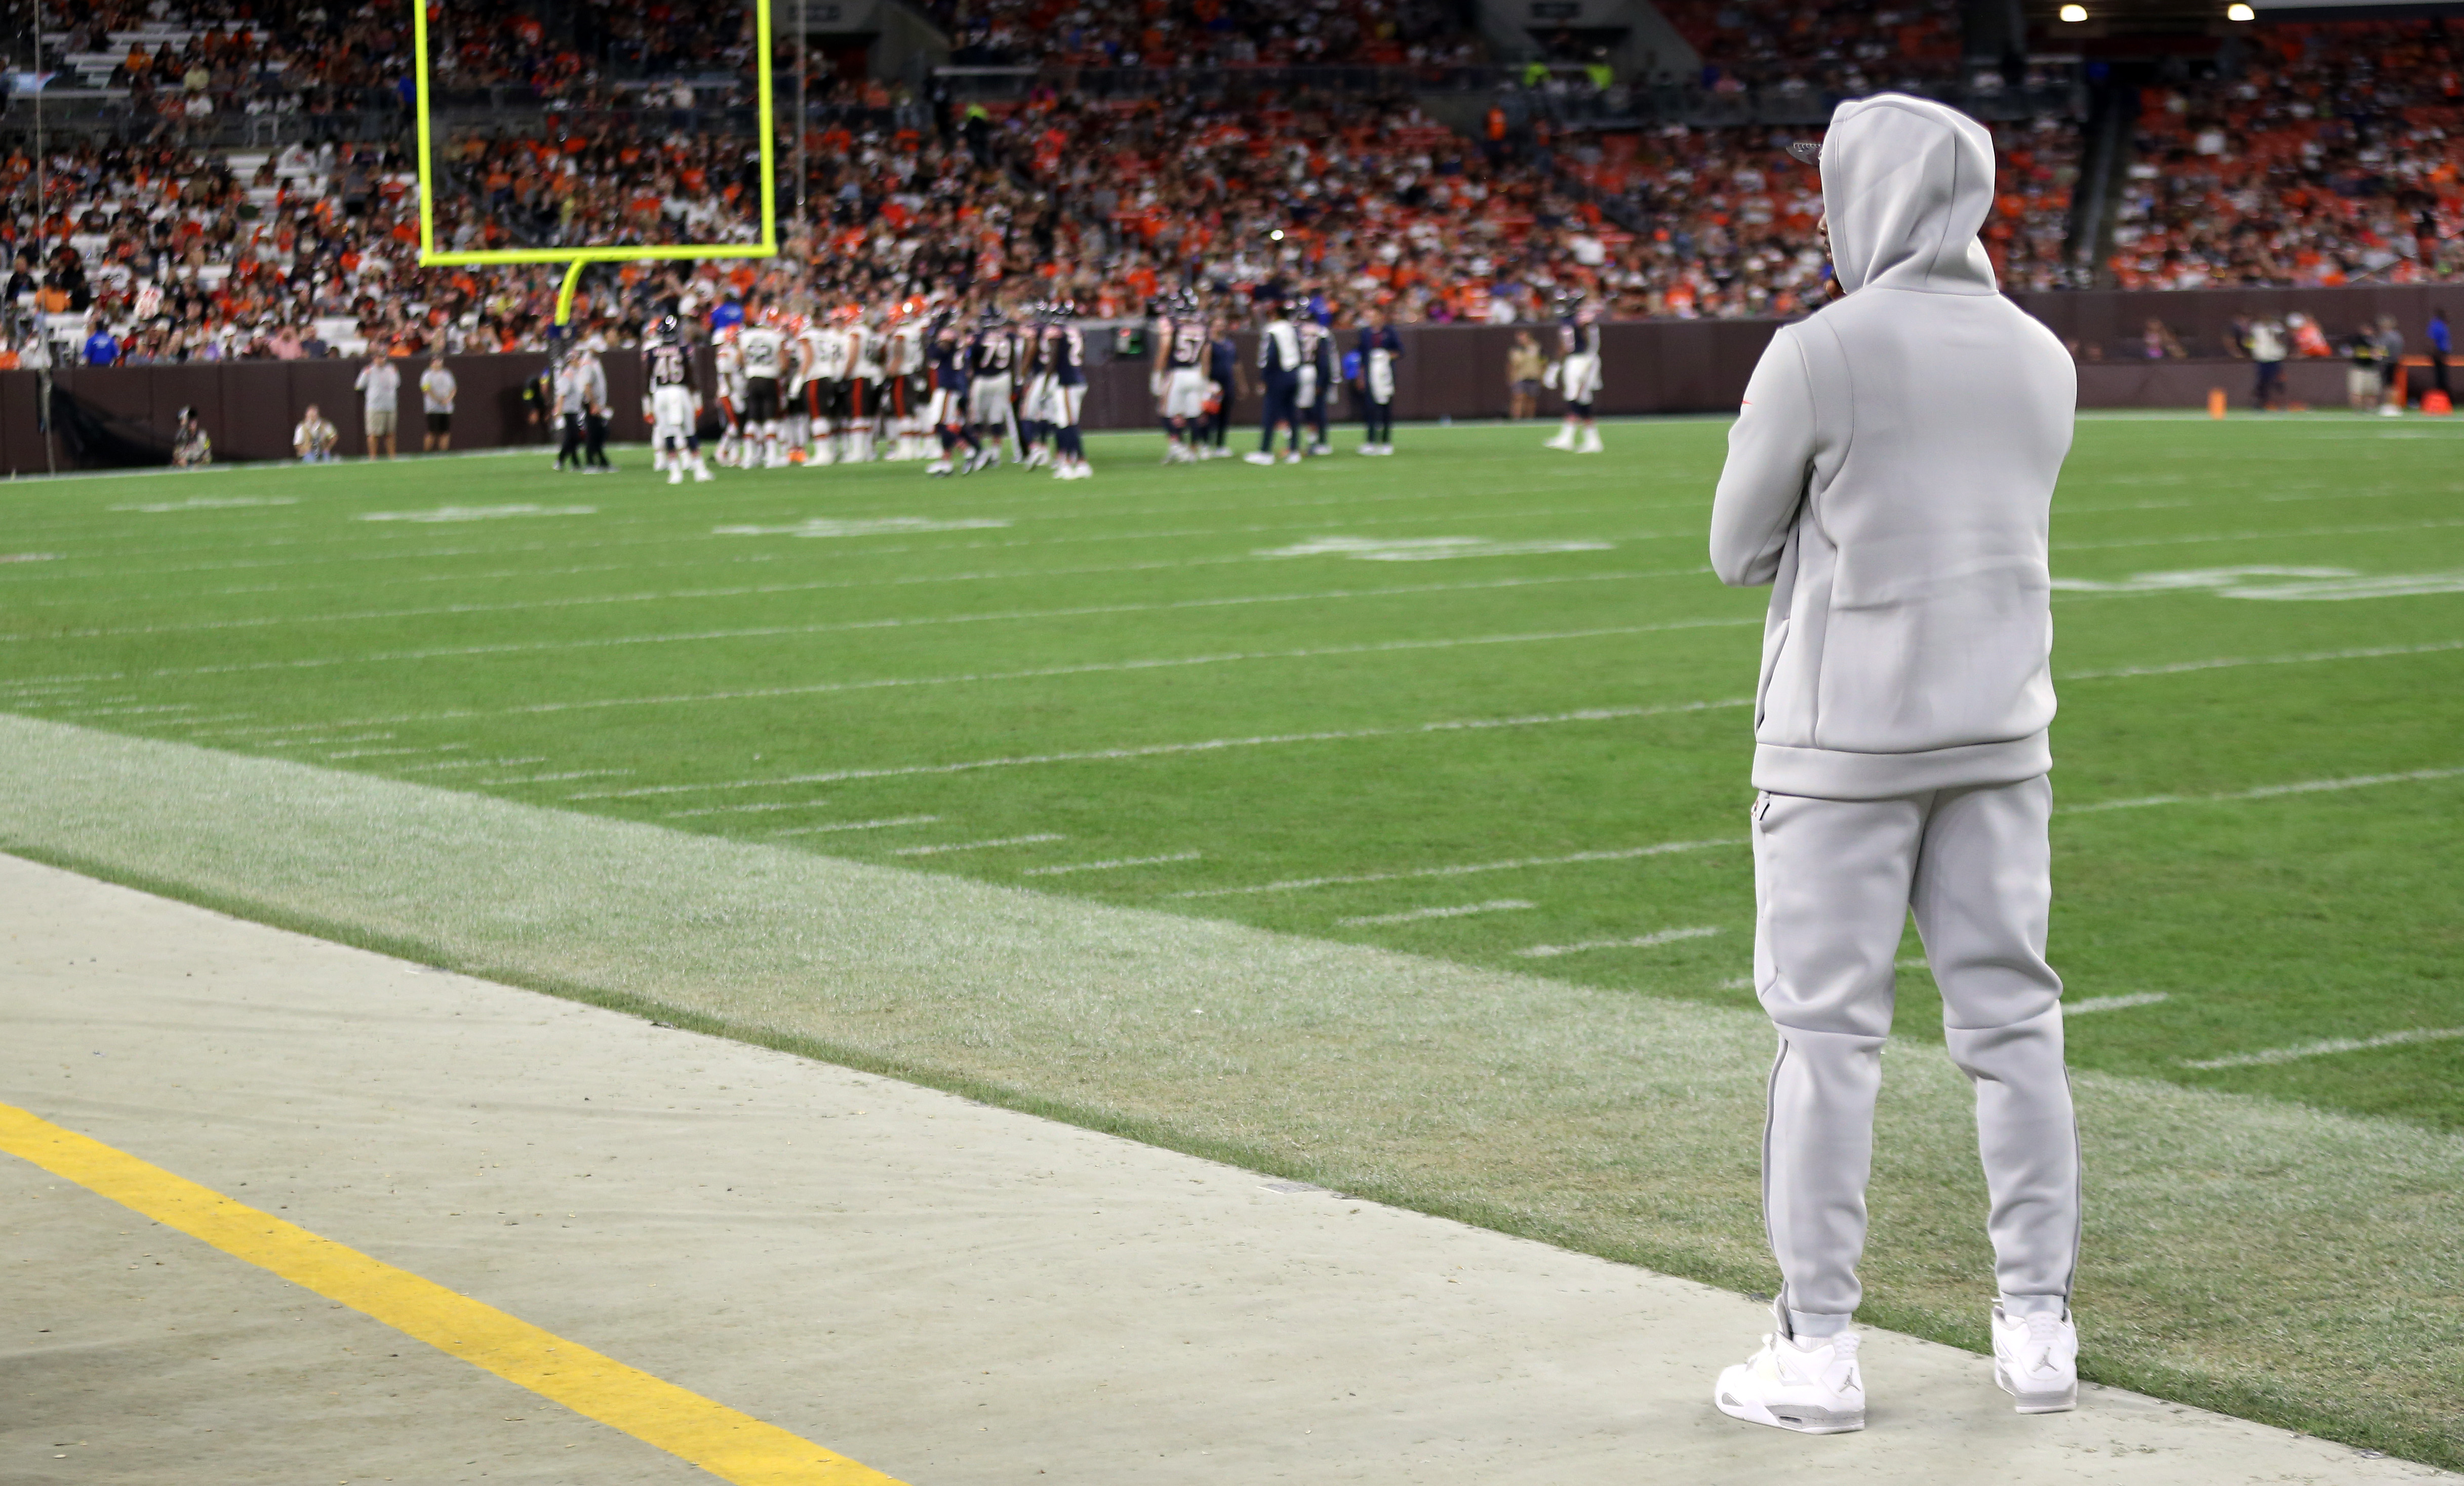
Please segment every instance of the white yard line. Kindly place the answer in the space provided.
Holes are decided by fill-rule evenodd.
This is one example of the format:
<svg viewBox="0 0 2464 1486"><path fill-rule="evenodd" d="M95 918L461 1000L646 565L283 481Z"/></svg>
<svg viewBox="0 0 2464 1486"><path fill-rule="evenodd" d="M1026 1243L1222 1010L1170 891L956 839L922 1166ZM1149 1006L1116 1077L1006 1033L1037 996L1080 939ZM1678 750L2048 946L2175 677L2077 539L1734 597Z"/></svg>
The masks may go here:
<svg viewBox="0 0 2464 1486"><path fill-rule="evenodd" d="M2464 650L2464 641L2453 640L2413 645L2351 648L2270 657L2204 659L2145 666L2071 671L2056 675L2058 682L2143 677L2248 667L2328 663L2352 660L2422 655Z"/></svg>
<svg viewBox="0 0 2464 1486"><path fill-rule="evenodd" d="M473 769L517 767L549 761L545 755L520 757L477 759L464 759L434 763L403 766L393 770L395 774L453 771Z"/></svg>
<svg viewBox="0 0 2464 1486"><path fill-rule="evenodd" d="M371 749L353 749L325 754L324 757L331 761L419 755L430 753L449 753L468 750L472 745L468 743L453 743L442 745Z"/></svg>
<svg viewBox="0 0 2464 1486"><path fill-rule="evenodd" d="M2332 1038L2291 1046L2201 1060L2177 1060L2178 1066L2205 1071L2277 1064L2311 1058L2422 1042L2441 1041L2464 1038L2464 1028L2403 1030L2362 1038Z"/></svg>
<svg viewBox="0 0 2464 1486"><path fill-rule="evenodd" d="M2443 768L2292 782L2259 787L2242 791L2206 795L2165 795L2057 806L2056 814L2077 814L2168 805L2247 801L2315 793L2330 792L2412 782L2435 781L2464 776L2464 768Z"/></svg>
<svg viewBox="0 0 2464 1486"><path fill-rule="evenodd" d="M666 812L663 819L683 819L721 815L764 813L816 808L826 803L825 798L814 798L791 801L741 804L703 807Z"/></svg>
<svg viewBox="0 0 2464 1486"><path fill-rule="evenodd" d="M767 833L772 837L838 833L934 823L942 819L936 815L913 815L858 821L830 823L781 829Z"/></svg>
<svg viewBox="0 0 2464 1486"><path fill-rule="evenodd" d="M1101 871L1200 860L1202 852L1193 851L1138 858L1127 858L1053 865L1025 869L1021 876L1051 876L1083 872Z"/></svg>
<svg viewBox="0 0 2464 1486"><path fill-rule="evenodd" d="M321 748L359 743L389 741L398 735L390 732L376 732L339 737L305 737L277 740L255 746L271 749L298 748Z"/></svg>
<svg viewBox="0 0 2464 1486"><path fill-rule="evenodd" d="M1187 890L1169 895L1177 899L1202 899L1411 880L1448 878L1492 872L1542 868L1561 865L1629 861L1708 848L1748 845L1745 838L1656 843L1639 847L1584 851L1555 856L1538 857L1350 875L1286 880L1234 887Z"/></svg>
<svg viewBox="0 0 2464 1486"><path fill-rule="evenodd" d="M628 768L603 769L569 771L525 776L480 780L481 787L491 787L568 782L584 779L630 776L635 771Z"/></svg>
<svg viewBox="0 0 2464 1486"><path fill-rule="evenodd" d="M2169 999L2169 993L2152 992L2092 997L2062 1003L2065 1016L2088 1015L2164 1003Z"/></svg>
<svg viewBox="0 0 2464 1486"><path fill-rule="evenodd" d="M891 854L894 856L920 856L1016 846L1067 840L1066 835L1058 833L1037 833L1012 837L970 841L923 844L894 849Z"/></svg>
<svg viewBox="0 0 2464 1486"><path fill-rule="evenodd" d="M1370 600L1432 593L1514 588L1548 582L1632 578L1634 574L1559 579L1515 579L1265 595L1254 595L1034 610L1006 610L959 615L887 618L795 625L773 625L557 641L528 642L376 652L361 655L261 661L205 667L156 668L128 674L156 677L229 674L631 646L786 637L979 623L1017 623L1272 604Z"/></svg>
<svg viewBox="0 0 2464 1486"><path fill-rule="evenodd" d="M1750 698L1572 711L1505 718L1439 721L1408 726L1258 736L1001 757L942 764L836 770L783 776L718 782L649 786L627 791L585 793L567 797L575 800L624 798L840 781L964 773L982 770L1082 762L1119 761L1256 747L1345 741L1626 719L1750 706Z"/></svg>
<svg viewBox="0 0 2464 1486"><path fill-rule="evenodd" d="M1340 918L1334 922L1341 927L1374 927L1451 919L1491 912L1532 909L1536 904L1524 900L1503 899L1472 904L1426 907L1389 913Z"/></svg>
<svg viewBox="0 0 2464 1486"><path fill-rule="evenodd" d="M1662 930L1635 937L1582 941L1567 945L1536 945L1512 951L1518 958L1550 958L1599 951L1651 948L1674 942L1708 937L1722 932L1718 927L1696 927Z"/></svg>
<svg viewBox="0 0 2464 1486"><path fill-rule="evenodd" d="M2149 546L2282 539L2301 539L2323 536L2387 534L2464 526L2464 520L2445 519L2414 522L2271 531L2252 531L2104 540L2051 543L2051 550L2057 552L2116 549Z"/></svg>
<svg viewBox="0 0 2464 1486"><path fill-rule="evenodd" d="M774 699L892 688L999 683L1249 662L1298 660L1506 645L1557 643L1703 628L1760 626L1764 621L1759 617L1693 620L1574 630L1380 642L1300 649L1231 652L1185 657L1148 658L1033 668L1014 671L889 678L624 698L609 698L529 704L493 710L466 710L369 718L315 726L368 726L451 721L493 715L533 715L587 710Z"/></svg>

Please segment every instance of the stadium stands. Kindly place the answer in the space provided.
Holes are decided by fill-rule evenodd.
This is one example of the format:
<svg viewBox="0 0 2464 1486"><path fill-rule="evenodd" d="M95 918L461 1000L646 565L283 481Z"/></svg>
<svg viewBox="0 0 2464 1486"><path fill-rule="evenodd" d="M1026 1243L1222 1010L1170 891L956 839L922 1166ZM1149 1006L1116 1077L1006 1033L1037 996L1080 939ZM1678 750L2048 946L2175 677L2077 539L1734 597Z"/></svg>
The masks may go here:
<svg viewBox="0 0 2464 1486"><path fill-rule="evenodd" d="M883 80L810 75L805 218L784 215L788 265L593 271L583 313L619 336L667 300L810 290L880 299L928 285L1023 297L1071 296L1094 316L1135 316L1161 289L1190 281L1237 295L1272 279L1306 284L1344 317L1379 310L1406 322L1533 320L1580 293L1624 318L1792 316L1821 301L1817 181L1783 150L1805 126L1690 124L1618 85L1534 71L1443 109L1407 83L1486 56L1454 12L1419 0L1354 0L1324 11L1261 0L1141 5L1010 0L943 15L965 56L1047 70L1008 97L963 93L926 100ZM553 270L425 271L415 265L417 186L407 159L408 37L395 22L306 0L169 11L53 2L48 54L124 113L58 142L39 170L21 142L0 166L16 297L50 316L54 338L82 344L90 322L113 325L131 359L206 360L380 345L541 348ZM2424 280L2464 274L2464 82L2435 24L2365 22L2258 28L2242 67L2146 91L2104 269L2123 288ZM448 141L439 161L438 242L461 249L755 239L759 216L749 110L713 74L750 64L743 16L680 7L581 8L572 33L551 37L508 0L489 0L434 33ZM1665 13L1709 59L1696 97L1803 95L1814 119L1834 96L1885 86L1959 87L1955 11L1934 1L1873 13L1793 0L1665 0ZM2003 183L1986 237L2007 288L2032 292L2080 284L2068 243L2083 149L2074 110L1995 116ZM1354 66L1378 88L1342 93L1294 80L1308 64ZM233 145L233 119L297 123L290 142ZM1107 90L1068 88L1080 67L1113 69ZM1231 86L1154 85L1199 68Z"/></svg>
<svg viewBox="0 0 2464 1486"><path fill-rule="evenodd" d="M2256 54L2239 76L2157 89L2145 100L2139 120L2136 159L2117 220L2109 269L2123 288L2191 288L2242 284L2326 286L2368 280L2402 283L2453 278L2464 272L2464 247L2453 239L2464 227L2464 72L2440 22L2377 22L2272 26L2256 33Z"/></svg>

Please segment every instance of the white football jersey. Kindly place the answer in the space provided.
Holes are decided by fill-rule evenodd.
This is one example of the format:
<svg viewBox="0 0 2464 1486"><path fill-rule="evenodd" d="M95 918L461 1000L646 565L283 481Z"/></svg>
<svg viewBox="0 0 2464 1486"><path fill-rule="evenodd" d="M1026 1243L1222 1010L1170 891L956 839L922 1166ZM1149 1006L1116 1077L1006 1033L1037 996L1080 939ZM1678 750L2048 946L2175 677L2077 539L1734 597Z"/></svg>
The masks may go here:
<svg viewBox="0 0 2464 1486"><path fill-rule="evenodd" d="M775 327L747 325L739 333L738 343L744 373L748 379L779 379L784 374L786 355L786 337Z"/></svg>
<svg viewBox="0 0 2464 1486"><path fill-rule="evenodd" d="M715 367L721 395L739 404L744 400L745 377L742 355L739 347L731 341L723 341L716 348L715 354Z"/></svg>
<svg viewBox="0 0 2464 1486"><path fill-rule="evenodd" d="M922 371L925 361L924 345L925 326L920 319L910 318L897 326L891 334L890 368L895 376L912 376Z"/></svg>
<svg viewBox="0 0 2464 1486"><path fill-rule="evenodd" d="M811 332L814 359L809 364L808 376L817 380L843 381L848 378L852 348L847 331L841 326L824 326Z"/></svg>
<svg viewBox="0 0 2464 1486"><path fill-rule="evenodd" d="M883 376L883 338L869 327L858 325L848 331L854 347L852 360L851 376L857 380L877 381Z"/></svg>

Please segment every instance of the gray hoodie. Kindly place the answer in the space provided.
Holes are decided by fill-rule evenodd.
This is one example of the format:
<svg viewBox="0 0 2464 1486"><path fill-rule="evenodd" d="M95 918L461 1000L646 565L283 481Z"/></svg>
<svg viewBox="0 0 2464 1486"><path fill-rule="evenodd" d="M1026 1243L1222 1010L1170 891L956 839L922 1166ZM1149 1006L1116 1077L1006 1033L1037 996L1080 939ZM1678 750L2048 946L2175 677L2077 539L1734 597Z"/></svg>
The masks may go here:
<svg viewBox="0 0 2464 1486"><path fill-rule="evenodd" d="M1763 645L1752 783L1774 794L1873 799L1956 786L2017 782L2050 769L2047 729L2054 715L2047 546L2050 498L2072 435L2077 373L2055 335L2000 295L1978 233L1993 199L1994 159L1990 135L1972 120L1930 100L1888 93L1838 106L1823 144L1820 173L1841 299L1776 334L1750 379L1713 505L1709 557L1728 585L1774 585Z"/></svg>

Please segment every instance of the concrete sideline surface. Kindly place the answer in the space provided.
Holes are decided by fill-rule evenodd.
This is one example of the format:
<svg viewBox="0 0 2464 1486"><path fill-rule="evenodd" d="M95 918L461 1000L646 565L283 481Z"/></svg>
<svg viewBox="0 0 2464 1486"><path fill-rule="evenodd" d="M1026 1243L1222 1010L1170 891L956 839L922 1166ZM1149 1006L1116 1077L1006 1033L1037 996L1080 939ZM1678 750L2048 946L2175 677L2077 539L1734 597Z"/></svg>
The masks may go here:
<svg viewBox="0 0 2464 1486"><path fill-rule="evenodd" d="M1772 1283L1757 1209L1756 1142L1771 1033L1757 1012L1639 994L724 840L292 763L0 715L0 847L320 935L815 1056L1740 1290ZM2155 1081L2079 1076L2090 1190L2080 1317L2095 1377L2451 1466L2464 1459L2464 1293L2444 1278L2464 1270L2464 1136ZM1990 1282L1969 1087L1936 1049L1909 1041L1887 1059L1864 1317L1877 1325L1980 1346ZM1651 910L1654 867L1634 868L1638 912Z"/></svg>
<svg viewBox="0 0 2464 1486"><path fill-rule="evenodd" d="M325 943L4 857L0 899L11 905L0 951L0 1082L10 1102L922 1486L1049 1478L1078 1482L1768 1480L1974 1481L2128 1483L2455 1481L2445 1472L2093 1385L2073 1415L2019 1418L1973 1354L1881 1331L1870 1338L1873 1426L1862 1435L1813 1441L1724 1419L1707 1403L1711 1373L1750 1347L1766 1313L1745 1298L1514 1237L1320 1191L884 1079ZM0 1371L0 1471L11 1482L707 1479L693 1469L12 1159L0 1162L0 1205L14 1294Z"/></svg>

